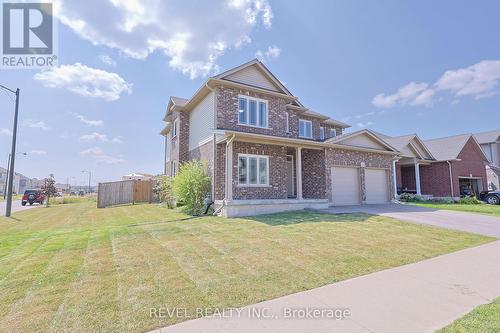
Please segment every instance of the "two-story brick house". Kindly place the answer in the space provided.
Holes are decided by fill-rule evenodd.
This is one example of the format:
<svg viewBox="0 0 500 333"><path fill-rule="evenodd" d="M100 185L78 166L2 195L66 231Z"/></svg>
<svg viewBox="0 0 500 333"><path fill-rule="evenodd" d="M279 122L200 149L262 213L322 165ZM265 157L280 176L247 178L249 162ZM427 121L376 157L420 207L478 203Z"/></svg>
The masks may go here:
<svg viewBox="0 0 500 333"><path fill-rule="evenodd" d="M259 61L255 59L207 80L190 99L170 97L164 119L166 125L161 134L165 136L165 174L173 176L178 172L180 163L193 159L207 160L212 181L212 198L223 216L238 216L307 208L324 208L333 205L388 202L393 195L394 181L393 162L397 157L398 151L373 131L366 130L358 131L347 135L343 133L349 125L308 109Z"/></svg>

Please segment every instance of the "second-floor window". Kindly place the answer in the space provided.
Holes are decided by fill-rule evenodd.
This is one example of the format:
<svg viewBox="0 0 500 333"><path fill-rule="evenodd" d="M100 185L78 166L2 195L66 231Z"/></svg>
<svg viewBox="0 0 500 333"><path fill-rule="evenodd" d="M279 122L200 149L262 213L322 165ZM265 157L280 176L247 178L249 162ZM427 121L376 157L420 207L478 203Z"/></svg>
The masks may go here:
<svg viewBox="0 0 500 333"><path fill-rule="evenodd" d="M330 129L330 132L329 137L335 137L337 134L336 129Z"/></svg>
<svg viewBox="0 0 500 333"><path fill-rule="evenodd" d="M286 133L290 133L289 118L289 114L288 111L285 115L285 127Z"/></svg>
<svg viewBox="0 0 500 333"><path fill-rule="evenodd" d="M246 96L239 96L238 109L238 122L240 125L255 126L255 127L268 128L268 102L265 100L250 97Z"/></svg>
<svg viewBox="0 0 500 333"><path fill-rule="evenodd" d="M175 120L174 121L172 125L172 139L176 137L177 136L178 128L178 121L177 119Z"/></svg>
<svg viewBox="0 0 500 333"><path fill-rule="evenodd" d="M312 122L308 120L299 119L299 137L312 139Z"/></svg>
<svg viewBox="0 0 500 333"><path fill-rule="evenodd" d="M325 138L325 131L324 127L320 127L320 140L324 140Z"/></svg>

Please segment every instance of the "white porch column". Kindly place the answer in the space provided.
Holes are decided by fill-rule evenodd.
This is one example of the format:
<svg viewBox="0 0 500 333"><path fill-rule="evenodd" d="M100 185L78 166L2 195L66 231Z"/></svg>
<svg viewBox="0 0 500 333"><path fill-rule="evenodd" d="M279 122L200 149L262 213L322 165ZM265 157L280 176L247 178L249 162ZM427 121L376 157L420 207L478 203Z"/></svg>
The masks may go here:
<svg viewBox="0 0 500 333"><path fill-rule="evenodd" d="M226 148L226 178L225 187L226 191L225 196L228 201L232 200L233 196L233 143L231 139L230 142L227 143Z"/></svg>
<svg viewBox="0 0 500 333"><path fill-rule="evenodd" d="M417 162L415 162L415 171L416 189L417 195L421 195L421 187L420 180L419 163Z"/></svg>
<svg viewBox="0 0 500 333"><path fill-rule="evenodd" d="M397 183L396 166L396 160L393 160L392 164L393 172L393 189L394 193L393 195L396 200L397 196Z"/></svg>
<svg viewBox="0 0 500 333"><path fill-rule="evenodd" d="M297 148L296 157L296 175L297 181L296 179L297 191L297 199L301 200L303 199L302 194L302 176L301 157L301 149L303 149L299 147Z"/></svg>

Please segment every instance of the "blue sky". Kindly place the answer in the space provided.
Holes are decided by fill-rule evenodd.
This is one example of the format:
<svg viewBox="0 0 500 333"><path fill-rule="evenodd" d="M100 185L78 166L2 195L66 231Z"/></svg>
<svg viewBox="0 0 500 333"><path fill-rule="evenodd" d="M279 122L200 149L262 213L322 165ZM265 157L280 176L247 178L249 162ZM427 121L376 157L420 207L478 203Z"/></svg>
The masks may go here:
<svg viewBox="0 0 500 333"><path fill-rule="evenodd" d="M125 1L117 5L96 1L58 1L59 33L59 67L45 72L30 70L0 70L0 83L21 90L18 150L29 154L17 158L16 170L30 177L45 177L52 172L58 181L84 185L86 177L80 170L92 170L95 181L114 180L129 172L161 173L163 160L162 119L169 95L190 97L207 77L259 56L277 77L307 106L313 110L352 124L354 130L366 127L391 135L418 133L423 139L500 128L500 38L499 1L315 1L311 2L251 0L231 1ZM5 166L10 147L13 106L11 99L3 91L0 95L0 165Z"/></svg>

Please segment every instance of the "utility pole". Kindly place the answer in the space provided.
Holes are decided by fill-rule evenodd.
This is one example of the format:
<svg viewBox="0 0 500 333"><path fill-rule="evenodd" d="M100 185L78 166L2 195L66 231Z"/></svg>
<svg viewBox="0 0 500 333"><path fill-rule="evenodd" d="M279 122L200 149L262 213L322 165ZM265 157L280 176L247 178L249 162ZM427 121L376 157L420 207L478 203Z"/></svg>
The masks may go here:
<svg viewBox="0 0 500 333"><path fill-rule="evenodd" d="M20 90L18 87L15 92L7 87L1 86L3 88L15 94L16 95L15 108L13 131L11 154L9 169L7 196L6 208L5 215L6 217L10 217L11 213L13 184L15 162L16 148L17 130L18 116L19 102Z"/></svg>
<svg viewBox="0 0 500 333"><path fill-rule="evenodd" d="M88 182L88 193L91 193L91 171L87 170L82 170L82 173L88 173L89 177Z"/></svg>

